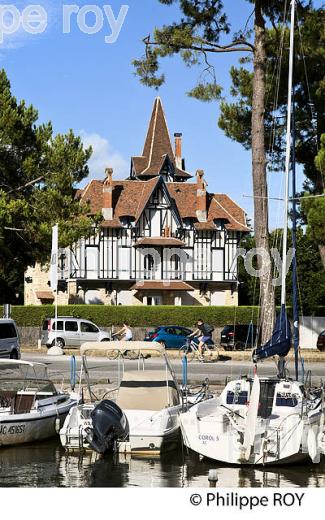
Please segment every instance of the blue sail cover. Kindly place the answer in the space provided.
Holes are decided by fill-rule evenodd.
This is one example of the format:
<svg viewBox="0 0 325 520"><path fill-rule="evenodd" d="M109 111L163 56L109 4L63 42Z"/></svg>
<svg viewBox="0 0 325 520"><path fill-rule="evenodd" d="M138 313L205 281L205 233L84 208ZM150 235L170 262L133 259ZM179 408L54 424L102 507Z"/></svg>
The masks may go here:
<svg viewBox="0 0 325 520"><path fill-rule="evenodd" d="M286 306L282 304L280 314L278 315L271 339L264 345L257 348L254 353L254 359L256 361L277 355L281 357L285 357L288 353L290 349L291 345L291 332L290 323L287 317Z"/></svg>

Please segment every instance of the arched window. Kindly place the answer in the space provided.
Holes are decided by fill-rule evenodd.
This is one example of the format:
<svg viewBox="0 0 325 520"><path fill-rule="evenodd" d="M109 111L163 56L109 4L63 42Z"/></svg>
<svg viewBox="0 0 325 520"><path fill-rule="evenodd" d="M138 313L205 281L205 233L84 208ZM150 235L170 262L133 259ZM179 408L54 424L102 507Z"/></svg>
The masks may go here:
<svg viewBox="0 0 325 520"><path fill-rule="evenodd" d="M180 259L178 254L173 254L170 259L170 266L171 278L176 280L181 279Z"/></svg>
<svg viewBox="0 0 325 520"><path fill-rule="evenodd" d="M153 279L154 265L154 259L152 255L151 254L147 254L144 258L144 278L147 279Z"/></svg>

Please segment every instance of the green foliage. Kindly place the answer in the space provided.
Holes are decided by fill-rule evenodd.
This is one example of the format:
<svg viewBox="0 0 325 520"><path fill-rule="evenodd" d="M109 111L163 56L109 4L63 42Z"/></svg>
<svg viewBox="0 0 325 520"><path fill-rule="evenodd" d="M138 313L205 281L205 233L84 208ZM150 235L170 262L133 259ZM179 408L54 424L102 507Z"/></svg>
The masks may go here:
<svg viewBox="0 0 325 520"><path fill-rule="evenodd" d="M210 83L200 83L188 93L189 96L194 98L205 102L209 102L220 99L222 90L220 86L216 84Z"/></svg>
<svg viewBox="0 0 325 520"><path fill-rule="evenodd" d="M48 261L51 245L51 228L55 223L59 223L60 237L59 247L64 247L73 243L81 236L91 233L92 220L87 214L88 208L75 199L75 185L89 175L87 163L91 155L91 149L84 150L80 137L75 136L72 131L65 135L53 135L51 123L37 125L38 114L33 106L27 107L24 101L19 101L11 94L10 83L4 70L0 70L0 291L0 302L15 301L12 294L19 290L25 269L37 261Z"/></svg>
<svg viewBox="0 0 325 520"><path fill-rule="evenodd" d="M297 266L299 293L299 305L301 314L306 315L315 314L320 306L324 305L325 299L325 272L323 268L319 251L317 245L300 227L297 231ZM258 305L259 301L259 279L251 276L247 273L244 265L244 261L241 257L239 260L239 305ZM270 236L270 248L276 248L281 251L282 245L282 230L274 230ZM287 276L287 305L292 306L292 265ZM246 236L241 243L241 247L249 250L255 247L255 239L251 236ZM276 287L275 292L277 306L280 305L280 287ZM291 235L289 230L288 243L288 248L292 247ZM278 277L278 273L276 269L274 277ZM254 267L257 270L256 258Z"/></svg>
<svg viewBox="0 0 325 520"><path fill-rule="evenodd" d="M322 180L314 161L321 135L325 130L325 13L323 8L313 10L311 2L304 5L298 4L299 30L296 26L295 73L296 128L296 161L303 165L307 181L304 186L310 190L319 192L322 188ZM264 14L270 18L273 26L266 29L266 48L267 58L266 75L265 142L266 150L269 154L269 167L275 170L283 168L285 141L285 119L287 104L287 90L289 31L286 27L283 33L281 26L281 19L271 15L271 10L265 7ZM253 77L250 58L246 67L232 67L230 73L232 84L230 91L232 101L222 101L219 126L230 138L241 144L248 150L251 146L251 122ZM277 83L277 72L279 64L281 41L282 36L284 38L281 68ZM312 111L309 101L314 103ZM268 4L272 7L273 1Z"/></svg>
<svg viewBox="0 0 325 520"><path fill-rule="evenodd" d="M58 311L59 315L66 316L74 316L92 320L99 326L104 327L108 327L112 325L121 325L125 319L132 327L153 327L159 325L164 325L177 324L183 326L193 327L196 322L200 318L215 326L221 327L227 324L238 323L249 323L252 319L256 321L259 309L250 307L216 307L186 306L182 307L168 306L145 307L139 306L107 306L85 305L70 305L68 306L59 306ZM12 309L12 316L17 322L18 326L41 326L43 320L47 317L54 317L54 307L49 305L47 306L14 306Z"/></svg>
<svg viewBox="0 0 325 520"><path fill-rule="evenodd" d="M186 306L182 307L168 306L145 307L145 312L143 306L109 306L87 305L70 305L68 306L59 306L58 311L60 316L73 316L91 320L100 327L109 327L113 325L122 325L123 321L127 320L131 327L154 327L160 325L176 324L182 326L193 327L199 318L216 327L222 327L228 324L244 324L257 321L259 311L258 307L243 306L237 307L216 307ZM43 306L12 306L12 316L20 327L41 327L43 320L47 317L54 317L54 307L49 305ZM325 316L325 307L320 306L315 308L316 315Z"/></svg>
<svg viewBox="0 0 325 520"><path fill-rule="evenodd" d="M165 74L159 74L160 64L160 59L171 55L179 54L187 66L199 65L204 62L204 68L208 67L204 49L206 45L217 45L220 35L229 33L230 27L221 0L158 0L162 3L167 5L178 4L183 16L180 21L155 29L152 41L148 38L144 40L146 44L146 51L143 57L133 61L136 73L144 85L158 89L165 81ZM219 98L220 88L213 78L213 82L201 83L199 88L195 88L188 94L204 101Z"/></svg>
<svg viewBox="0 0 325 520"><path fill-rule="evenodd" d="M302 201L302 208L307 217L307 221L308 225L307 229L307 233L309 237L319 248L323 256L325 253L324 249L325 245L325 168L325 132L321 138L321 146L315 160L315 165L320 174L321 174L322 180L323 193L324 197L307 198ZM325 258L323 258L324 269L325 267Z"/></svg>

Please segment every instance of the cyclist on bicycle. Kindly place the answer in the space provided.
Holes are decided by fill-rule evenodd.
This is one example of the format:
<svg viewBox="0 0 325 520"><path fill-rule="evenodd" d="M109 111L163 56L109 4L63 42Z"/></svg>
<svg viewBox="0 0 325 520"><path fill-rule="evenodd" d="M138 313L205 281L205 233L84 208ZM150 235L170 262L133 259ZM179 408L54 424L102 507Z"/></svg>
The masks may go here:
<svg viewBox="0 0 325 520"><path fill-rule="evenodd" d="M203 348L207 343L212 342L212 333L214 329L213 327L206 323L201 319L199 319L197 323L197 328L193 333L188 336L189 338L194 337L198 337L199 341L198 348L199 352L200 360L203 360L203 354L202 356Z"/></svg>
<svg viewBox="0 0 325 520"><path fill-rule="evenodd" d="M132 330L127 322L124 322L123 325L122 329L112 335L113 337L122 335L121 336L121 339L125 341L132 341L133 339L133 335Z"/></svg>

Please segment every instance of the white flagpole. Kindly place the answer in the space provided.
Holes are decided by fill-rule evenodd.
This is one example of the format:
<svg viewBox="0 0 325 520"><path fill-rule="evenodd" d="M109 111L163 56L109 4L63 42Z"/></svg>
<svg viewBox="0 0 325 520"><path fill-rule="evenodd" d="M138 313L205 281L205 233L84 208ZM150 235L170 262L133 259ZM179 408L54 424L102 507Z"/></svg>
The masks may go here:
<svg viewBox="0 0 325 520"><path fill-rule="evenodd" d="M58 308L58 301L57 297L58 287L58 225L56 224L52 229L52 250L51 259L50 280L51 288L54 293L55 297L55 346L57 346L57 330Z"/></svg>

